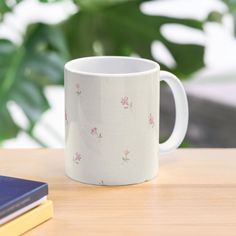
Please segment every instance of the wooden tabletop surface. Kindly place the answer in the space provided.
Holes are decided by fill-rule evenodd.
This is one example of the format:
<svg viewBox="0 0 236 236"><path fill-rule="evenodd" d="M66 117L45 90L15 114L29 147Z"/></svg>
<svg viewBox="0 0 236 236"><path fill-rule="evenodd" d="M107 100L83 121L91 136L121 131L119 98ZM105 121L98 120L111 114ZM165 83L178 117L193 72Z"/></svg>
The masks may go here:
<svg viewBox="0 0 236 236"><path fill-rule="evenodd" d="M43 181L49 183L50 199L54 201L55 217L27 233L28 236L50 236L91 235L128 236L151 235L160 236L164 235L197 236L207 235L222 236L236 235L236 149L182 149L161 157L160 164L160 172L158 177L152 181L137 185L113 187L85 185L71 180L66 177L64 171L63 150L32 149L28 150L1 150L0 151L0 175L7 175Z"/></svg>

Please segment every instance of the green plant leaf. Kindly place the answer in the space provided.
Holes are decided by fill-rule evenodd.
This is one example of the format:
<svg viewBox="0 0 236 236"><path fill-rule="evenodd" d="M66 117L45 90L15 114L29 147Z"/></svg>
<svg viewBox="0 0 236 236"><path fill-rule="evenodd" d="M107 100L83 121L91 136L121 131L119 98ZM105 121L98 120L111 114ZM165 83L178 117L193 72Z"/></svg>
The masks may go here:
<svg viewBox="0 0 236 236"><path fill-rule="evenodd" d="M228 7L228 12L232 15L234 22L234 34L236 37L236 0L222 0Z"/></svg>
<svg viewBox="0 0 236 236"><path fill-rule="evenodd" d="M5 13L10 12L11 12L16 5L21 1L23 0L16 0L12 1L0 0L0 23L1 21L2 20Z"/></svg>
<svg viewBox="0 0 236 236"><path fill-rule="evenodd" d="M43 113L49 108L49 104L45 96L44 91L46 86L63 84L63 67L65 62L69 59L86 56L95 55L137 55L146 58L154 59L151 50L151 45L153 41L158 40L162 42L169 50L176 62L176 68L169 68L161 64L162 69L166 69L173 72L182 78L186 78L192 73L199 69L204 65L203 60L204 49L202 45L182 44L175 43L165 38L161 33L161 29L164 25L173 23L182 25L197 29L202 30L202 22L190 19L182 19L171 17L146 15L140 11L140 4L146 0L74 0L79 6L80 11L75 14L61 24L57 25L51 25L37 24L29 26L23 40L22 45L18 46L7 40L0 40L0 141L16 136L21 129L12 118L8 108L9 102L14 101L22 110L28 119L29 125L25 131L33 138L33 129ZM10 11L14 6L9 7L5 2L0 2L0 15ZM61 1L59 0L38 0L47 3ZM39 139L38 143L43 143Z"/></svg>
<svg viewBox="0 0 236 236"><path fill-rule="evenodd" d="M61 34L60 30L56 27L47 26L42 24L37 24L29 27L22 45L16 46L11 42L7 40L0 40L0 99L1 103L0 108L1 125L0 134L0 141L9 138L16 136L20 129L11 117L7 105L10 101L14 101L22 110L28 119L29 123L28 131L31 132L33 128L43 113L50 107L44 93L44 88L49 85L63 84L63 66L66 60L68 60L68 54L65 43ZM2 124L6 124L3 128Z"/></svg>
<svg viewBox="0 0 236 236"><path fill-rule="evenodd" d="M11 11L11 9L4 0L1 0L0 3L0 14L2 15L7 12L10 11Z"/></svg>
<svg viewBox="0 0 236 236"><path fill-rule="evenodd" d="M3 140L9 139L16 136L18 133L20 129L17 124L15 124L13 119L8 110L7 107L0 104L1 108L0 106L0 142L5 141Z"/></svg>
<svg viewBox="0 0 236 236"><path fill-rule="evenodd" d="M8 66L13 60L16 50L16 46L7 40L1 39L0 42L0 142L6 139L8 139L16 136L20 129L14 122L14 121L8 110L7 105L9 101L3 94L4 89L3 86L5 80L3 79L6 73ZM7 73L10 74L10 72Z"/></svg>
<svg viewBox="0 0 236 236"><path fill-rule="evenodd" d="M98 10L108 6L119 4L121 3L131 1L135 1L133 0L95 0L97 1L91 0L74 0L74 2L75 2L79 5L82 10L92 11L94 10Z"/></svg>
<svg viewBox="0 0 236 236"><path fill-rule="evenodd" d="M39 0L40 2L45 3L52 3L61 1L63 0Z"/></svg>
<svg viewBox="0 0 236 236"><path fill-rule="evenodd" d="M164 65L161 65L163 69L167 69L176 73L176 74L185 78L192 73L199 69L204 65L203 61L204 47L200 45L182 44L173 43L164 37L161 33L161 28L163 25L172 23L184 25L192 28L202 30L202 22L190 19L182 19L163 16L154 16L146 15L140 11L140 0L135 0L131 1L98 1L103 3L108 2L107 6L93 11L87 8L84 8L61 25L66 38L69 43L69 47L72 58L101 54L106 55L129 55L136 54L142 57L154 59L151 52L151 43L155 40L161 41L169 50L176 61L177 67L171 70ZM80 0L79 3L85 2L89 5L90 0L88 2ZM96 45L99 45L100 51L96 50Z"/></svg>

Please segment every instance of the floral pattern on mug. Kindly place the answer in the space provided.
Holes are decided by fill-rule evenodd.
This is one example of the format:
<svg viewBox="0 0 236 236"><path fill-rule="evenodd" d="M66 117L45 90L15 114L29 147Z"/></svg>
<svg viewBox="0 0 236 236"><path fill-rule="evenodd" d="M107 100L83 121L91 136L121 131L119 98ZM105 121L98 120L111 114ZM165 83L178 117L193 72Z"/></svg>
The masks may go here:
<svg viewBox="0 0 236 236"><path fill-rule="evenodd" d="M76 83L76 91L77 95L80 95L81 93L80 87L79 83Z"/></svg>
<svg viewBox="0 0 236 236"><path fill-rule="evenodd" d="M121 98L121 103L124 109L132 108L132 104L133 106L132 102L129 101L129 97L127 96L125 96Z"/></svg>
<svg viewBox="0 0 236 236"><path fill-rule="evenodd" d="M90 133L93 137L94 136L98 138L102 138L102 136L101 132L98 132L98 129L95 127L91 129Z"/></svg>
<svg viewBox="0 0 236 236"><path fill-rule="evenodd" d="M77 151L74 155L73 160L76 164L80 164L78 163L80 162L82 158L80 153L78 152Z"/></svg>
<svg viewBox="0 0 236 236"><path fill-rule="evenodd" d="M123 153L122 160L126 162L130 160L128 156L130 153L131 152L127 149L123 151Z"/></svg>
<svg viewBox="0 0 236 236"><path fill-rule="evenodd" d="M150 126L151 124L152 129L155 125L155 123L153 115L150 113L149 116L148 120L149 124Z"/></svg>

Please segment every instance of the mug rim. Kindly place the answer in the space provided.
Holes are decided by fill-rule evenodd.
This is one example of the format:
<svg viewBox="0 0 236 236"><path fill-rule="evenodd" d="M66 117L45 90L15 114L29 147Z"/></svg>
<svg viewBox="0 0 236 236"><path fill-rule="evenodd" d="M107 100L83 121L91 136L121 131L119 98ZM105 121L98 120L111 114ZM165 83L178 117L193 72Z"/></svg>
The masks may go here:
<svg viewBox="0 0 236 236"><path fill-rule="evenodd" d="M122 56L90 56L86 57L82 57L71 60L65 63L64 68L64 70L70 72L70 73L74 73L79 75L83 75L101 77L132 77L142 75L152 74L152 73L160 71L160 65L156 62L149 59L136 57ZM123 73L108 73L92 72L84 71L77 69L76 70L72 68L71 64L79 61L95 59L123 59L135 61L140 62L144 62L149 64L153 67L151 69L147 69L142 71L137 72Z"/></svg>

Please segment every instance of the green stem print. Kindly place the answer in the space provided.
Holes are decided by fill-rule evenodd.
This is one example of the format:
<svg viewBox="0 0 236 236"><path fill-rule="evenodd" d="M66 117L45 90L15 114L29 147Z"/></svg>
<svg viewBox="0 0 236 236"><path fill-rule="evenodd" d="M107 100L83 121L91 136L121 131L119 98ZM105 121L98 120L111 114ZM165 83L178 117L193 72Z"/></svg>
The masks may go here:
<svg viewBox="0 0 236 236"><path fill-rule="evenodd" d="M124 150L122 158L122 160L126 162L130 160L128 156L130 152L127 148L126 150Z"/></svg>

